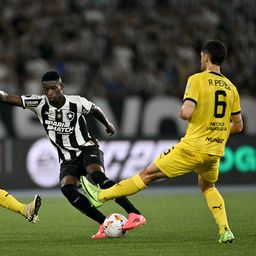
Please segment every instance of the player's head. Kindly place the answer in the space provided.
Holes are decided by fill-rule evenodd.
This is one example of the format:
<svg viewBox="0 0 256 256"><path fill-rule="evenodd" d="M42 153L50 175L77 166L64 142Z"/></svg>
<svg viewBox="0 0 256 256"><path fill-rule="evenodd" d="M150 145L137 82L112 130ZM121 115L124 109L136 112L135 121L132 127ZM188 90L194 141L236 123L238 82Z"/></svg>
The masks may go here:
<svg viewBox="0 0 256 256"><path fill-rule="evenodd" d="M205 70L207 66L207 65L211 64L219 66L223 63L226 58L227 54L227 47L225 43L219 40L212 40L208 41L202 46L201 51L201 70ZM210 64L209 62L210 60Z"/></svg>
<svg viewBox="0 0 256 256"><path fill-rule="evenodd" d="M56 104L59 100L63 98L63 86L61 78L59 74L55 71L48 71L42 76L42 80L43 90L44 94L46 95L48 99L52 104Z"/></svg>
<svg viewBox="0 0 256 256"><path fill-rule="evenodd" d="M55 71L49 71L45 73L42 77L42 84L44 84L46 82L53 81L61 83L62 82L61 79L60 75Z"/></svg>

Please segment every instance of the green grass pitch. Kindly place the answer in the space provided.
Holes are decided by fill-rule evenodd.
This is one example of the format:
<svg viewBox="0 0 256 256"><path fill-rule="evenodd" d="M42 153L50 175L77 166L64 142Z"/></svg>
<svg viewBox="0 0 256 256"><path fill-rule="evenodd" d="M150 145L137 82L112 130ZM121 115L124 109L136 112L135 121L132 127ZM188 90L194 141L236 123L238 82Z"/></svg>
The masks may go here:
<svg viewBox="0 0 256 256"><path fill-rule="evenodd" d="M94 240L89 237L98 230L98 225L75 209L62 197L43 197L42 206L40 213L40 223L35 225L27 223L24 218L3 208L0 208L0 256L18 256L23 255L46 256L50 255L67 256L83 255L94 256L112 255L117 256L145 256L175 255L186 256L212 255L217 256L256 255L256 190L249 192L227 192L223 193L229 218L229 222L236 239L233 244L218 244L217 226L210 214L203 196L199 193L143 193L130 197L131 201L140 209L148 220L148 224L135 230L129 231L124 238ZM100 209L106 214L114 212L125 213L119 206L112 202L108 202ZM13 194L19 199L19 194ZM22 199L29 201L27 197Z"/></svg>

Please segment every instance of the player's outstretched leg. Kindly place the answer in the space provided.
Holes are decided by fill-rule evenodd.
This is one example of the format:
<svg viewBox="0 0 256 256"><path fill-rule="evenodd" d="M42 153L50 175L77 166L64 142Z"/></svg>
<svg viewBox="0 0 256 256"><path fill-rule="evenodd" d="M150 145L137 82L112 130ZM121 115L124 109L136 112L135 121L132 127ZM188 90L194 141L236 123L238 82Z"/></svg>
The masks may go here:
<svg viewBox="0 0 256 256"><path fill-rule="evenodd" d="M25 205L24 211L24 215L28 221L32 223L36 223L39 219L38 214L41 204L41 197L39 195L35 195L35 196L32 202L28 204Z"/></svg>
<svg viewBox="0 0 256 256"><path fill-rule="evenodd" d="M141 178L139 174L136 175L132 177L121 181L114 185L110 188L102 190L88 181L85 176L81 176L80 181L82 185L82 187L84 191L88 196L95 207L100 207L105 201L110 200L114 198L118 198L131 195L137 193L143 189L147 187L146 186L144 182Z"/></svg>

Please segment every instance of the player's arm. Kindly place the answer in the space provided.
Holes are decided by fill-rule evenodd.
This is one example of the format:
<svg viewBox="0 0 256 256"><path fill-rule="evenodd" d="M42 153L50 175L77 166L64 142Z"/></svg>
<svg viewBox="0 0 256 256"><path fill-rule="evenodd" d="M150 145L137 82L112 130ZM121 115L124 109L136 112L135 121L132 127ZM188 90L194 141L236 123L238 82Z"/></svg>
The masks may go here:
<svg viewBox="0 0 256 256"><path fill-rule="evenodd" d="M179 115L181 119L185 120L189 120L191 117L194 111L196 103L194 101L186 99L183 104L180 110Z"/></svg>
<svg viewBox="0 0 256 256"><path fill-rule="evenodd" d="M0 102L4 104L15 106L23 107L22 100L20 96L13 95L9 95L5 92L4 91L0 91Z"/></svg>
<svg viewBox="0 0 256 256"><path fill-rule="evenodd" d="M106 127L106 131L109 135L113 135L115 132L115 128L113 124L109 122L106 116L102 110L101 108L94 104L93 104L91 108L90 113L91 114L100 122Z"/></svg>
<svg viewBox="0 0 256 256"><path fill-rule="evenodd" d="M239 114L235 114L231 115L230 133L233 134L241 132L243 129L243 121L241 113L237 113Z"/></svg>

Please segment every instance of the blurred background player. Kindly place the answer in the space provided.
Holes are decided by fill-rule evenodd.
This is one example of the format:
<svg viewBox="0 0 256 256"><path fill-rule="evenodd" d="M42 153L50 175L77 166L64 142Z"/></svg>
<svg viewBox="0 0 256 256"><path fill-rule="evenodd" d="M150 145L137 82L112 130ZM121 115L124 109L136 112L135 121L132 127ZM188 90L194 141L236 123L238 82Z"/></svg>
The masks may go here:
<svg viewBox="0 0 256 256"><path fill-rule="evenodd" d="M41 197L38 195L36 195L31 203L27 204L22 203L19 201L6 191L2 189L0 189L0 206L1 206L14 212L19 213L23 216L31 223L36 223L39 219L38 214L41 204Z"/></svg>
<svg viewBox="0 0 256 256"><path fill-rule="evenodd" d="M108 188L116 184L107 178L104 172L104 159L103 154L96 139L91 137L89 133L85 116L90 114L104 125L108 134L112 135L116 132L113 124L109 122L107 118L101 109L93 103L85 98L77 95L64 95L64 86L58 73L54 71L49 71L43 75L42 79L43 91L45 95L41 96L37 95L15 96L11 96L1 90L0 95L0 102L10 105L22 107L32 110L38 117L48 137L57 150L61 164L60 173L60 177L61 191L71 204L81 212L100 224L99 231L91 238L105 238L102 225L106 217L92 205L85 195L79 192L80 180L80 175L90 175L93 182L103 188ZM119 205L125 209L128 214L128 220L124 228L126 230L135 228L146 223L146 219L141 215L140 211L133 206L127 198L123 197L115 200Z"/></svg>
<svg viewBox="0 0 256 256"><path fill-rule="evenodd" d="M212 40L205 43L201 50L201 72L190 76L188 80L184 96L184 101L180 111L180 118L188 121L188 127L185 135L178 144L160 155L148 166L139 172L139 174L120 182L111 188L106 190L100 190L87 181L85 177L82 178L84 190L95 205L100 206L104 201L121 196L131 195L147 187L152 181L168 177L171 178L186 174L195 171L198 175L198 184L207 201L210 210L219 228L219 243L233 242L234 236L229 227L223 198L215 186L218 177L220 157L224 155L224 148L230 134L241 132L243 128L243 122L241 114L240 99L236 87L220 72L220 66L226 58L227 52L227 47L222 41L216 40Z"/></svg>

